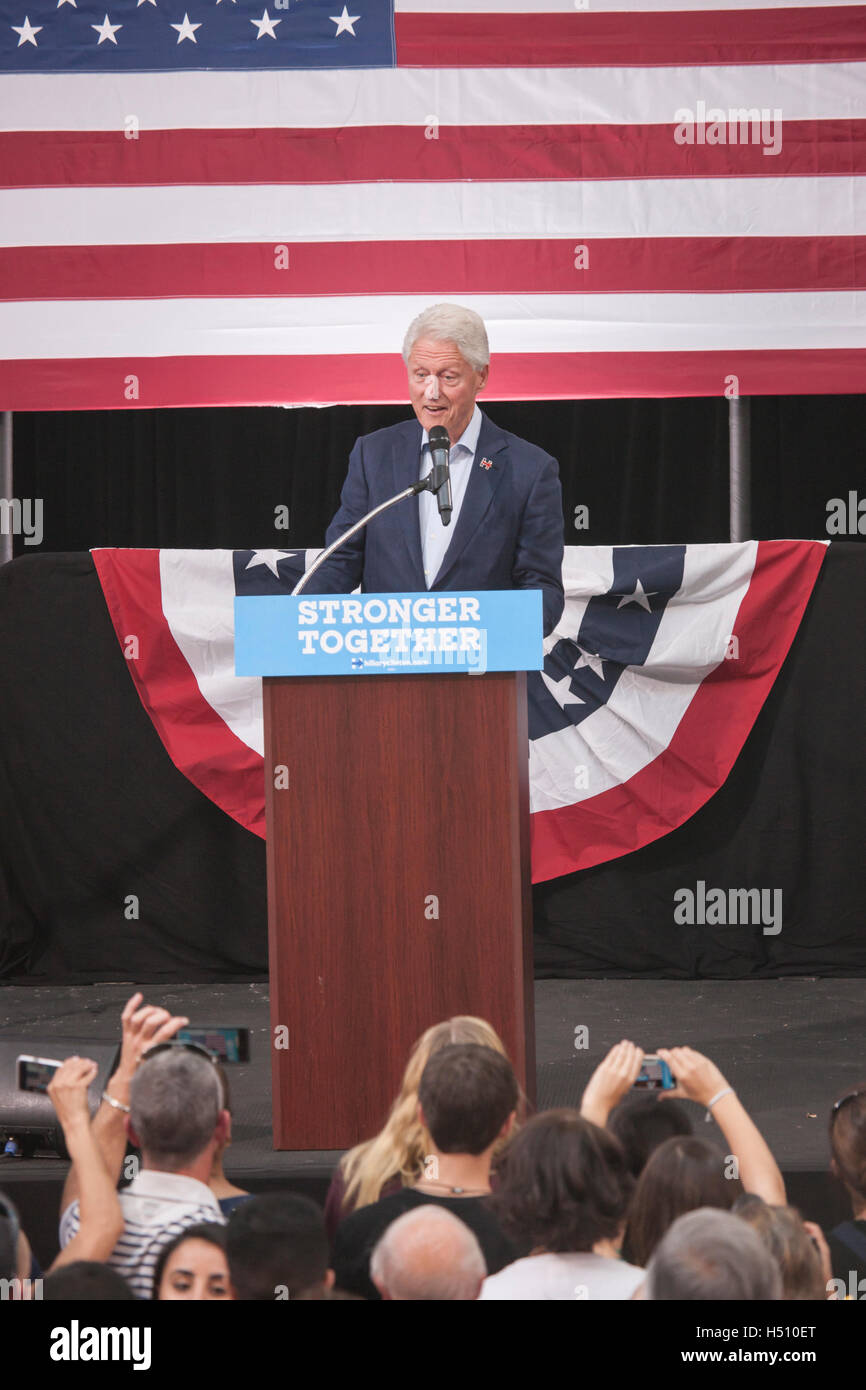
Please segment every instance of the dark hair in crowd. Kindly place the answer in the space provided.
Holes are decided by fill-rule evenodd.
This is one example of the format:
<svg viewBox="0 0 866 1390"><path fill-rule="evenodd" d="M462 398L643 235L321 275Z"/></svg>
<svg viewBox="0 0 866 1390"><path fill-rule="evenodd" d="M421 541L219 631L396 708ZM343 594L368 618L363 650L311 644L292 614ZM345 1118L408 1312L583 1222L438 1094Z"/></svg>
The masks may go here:
<svg viewBox="0 0 866 1390"><path fill-rule="evenodd" d="M237 1300L245 1301L275 1301L284 1292L290 1297L323 1284L328 1271L329 1249L322 1210L310 1199L296 1193L258 1195L243 1203L232 1212L227 1228L226 1250L231 1283Z"/></svg>
<svg viewBox="0 0 866 1390"><path fill-rule="evenodd" d="M47 1301L135 1301L135 1295L122 1276L106 1264L88 1261L76 1261L63 1266L46 1276L43 1285L43 1298Z"/></svg>
<svg viewBox="0 0 866 1390"><path fill-rule="evenodd" d="M575 1110L562 1108L545 1112L531 1119L509 1144L499 1168L500 1182L490 1202L504 1231L517 1245L553 1252L587 1252L600 1239L619 1236L634 1183L627 1167L624 1150L616 1138L584 1118Z"/></svg>
<svg viewBox="0 0 866 1390"><path fill-rule="evenodd" d="M691 1122L684 1108L674 1100L658 1101L655 1096L634 1096L613 1109L608 1119L607 1128L623 1145L629 1170L635 1179L639 1177L651 1155L661 1144L670 1138L693 1134Z"/></svg>
<svg viewBox="0 0 866 1390"><path fill-rule="evenodd" d="M517 1110L519 1091L512 1067L506 1058L491 1048L477 1044L454 1044L442 1048L430 1057L421 1076L418 1095L428 1130L438 1150L448 1154L481 1154L495 1142L510 1114Z"/></svg>
<svg viewBox="0 0 866 1390"><path fill-rule="evenodd" d="M829 1120L829 1135L833 1170L845 1186L852 1198L858 1206L866 1196L866 1083L842 1094L831 1110Z"/></svg>
<svg viewBox="0 0 866 1390"><path fill-rule="evenodd" d="M715 1145L698 1137L675 1137L664 1142L651 1155L638 1181L632 1202L623 1248L624 1258L639 1266L646 1266L659 1242L677 1218L695 1209L707 1207L728 1210L744 1191L738 1178L724 1176L727 1160Z"/></svg>
<svg viewBox="0 0 866 1390"><path fill-rule="evenodd" d="M175 1250L188 1240L199 1240L212 1244L225 1252L227 1247L226 1226L214 1222L208 1222L188 1227L161 1248L154 1269L152 1295L152 1300L158 1300L160 1287L166 1263Z"/></svg>

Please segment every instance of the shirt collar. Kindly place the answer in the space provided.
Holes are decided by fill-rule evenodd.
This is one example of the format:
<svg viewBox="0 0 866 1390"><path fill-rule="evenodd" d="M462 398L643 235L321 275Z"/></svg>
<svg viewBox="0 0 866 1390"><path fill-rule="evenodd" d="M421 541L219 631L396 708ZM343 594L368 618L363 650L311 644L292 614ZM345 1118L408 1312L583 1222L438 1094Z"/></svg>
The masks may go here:
<svg viewBox="0 0 866 1390"><path fill-rule="evenodd" d="M187 1175L167 1172L153 1169L142 1169L124 1191L131 1196L170 1200L181 1200L207 1205L212 1205L218 1210L218 1202L207 1185Z"/></svg>
<svg viewBox="0 0 866 1390"><path fill-rule="evenodd" d="M481 411L476 401L473 413L468 424L460 438L451 447L452 452L461 446L473 455L476 451L483 418ZM429 441L428 431L423 428L421 446L422 450Z"/></svg>

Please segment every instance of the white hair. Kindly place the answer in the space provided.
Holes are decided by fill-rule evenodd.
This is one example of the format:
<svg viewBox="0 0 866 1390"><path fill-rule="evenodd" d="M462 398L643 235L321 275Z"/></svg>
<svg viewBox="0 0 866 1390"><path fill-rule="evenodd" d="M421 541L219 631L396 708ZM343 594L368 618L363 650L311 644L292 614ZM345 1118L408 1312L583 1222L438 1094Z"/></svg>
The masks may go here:
<svg viewBox="0 0 866 1390"><path fill-rule="evenodd" d="M490 356L487 334L483 319L474 311L463 306L449 303L439 303L427 308L412 321L406 333L403 346L403 359L407 363L414 344L420 339L454 342L463 357L477 371L489 364Z"/></svg>
<svg viewBox="0 0 866 1390"><path fill-rule="evenodd" d="M476 1236L467 1225L447 1209L426 1203L395 1220L382 1235L371 1256L370 1271L372 1280L393 1299L404 1301L468 1301L477 1298L481 1284L487 1273L486 1263Z"/></svg>

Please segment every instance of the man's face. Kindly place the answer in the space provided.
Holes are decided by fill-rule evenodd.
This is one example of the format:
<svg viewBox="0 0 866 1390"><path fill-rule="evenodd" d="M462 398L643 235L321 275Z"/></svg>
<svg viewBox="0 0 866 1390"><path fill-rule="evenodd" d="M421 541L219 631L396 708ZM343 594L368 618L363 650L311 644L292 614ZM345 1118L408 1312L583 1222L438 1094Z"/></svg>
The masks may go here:
<svg viewBox="0 0 866 1390"><path fill-rule="evenodd" d="M429 432L435 425L447 429L451 445L459 439L471 419L477 394L486 383L488 372L487 365L479 372L465 360L454 342L443 340L419 339L413 346L408 361L410 399L419 423Z"/></svg>

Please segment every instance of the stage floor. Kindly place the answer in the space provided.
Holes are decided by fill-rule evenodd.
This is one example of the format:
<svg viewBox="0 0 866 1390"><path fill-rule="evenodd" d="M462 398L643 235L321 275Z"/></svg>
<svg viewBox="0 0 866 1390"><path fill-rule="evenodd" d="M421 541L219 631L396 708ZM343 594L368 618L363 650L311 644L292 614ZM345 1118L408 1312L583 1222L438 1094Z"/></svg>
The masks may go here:
<svg viewBox="0 0 866 1390"><path fill-rule="evenodd" d="M713 1058L747 1105L786 1175L790 1200L825 1225L847 1215L842 1194L828 1176L827 1116L836 1096L866 1081L866 980L797 978L768 981L722 981L562 980L538 981L535 988L539 1108L576 1106L590 1073L609 1047L625 1036L651 1051L660 1046L689 1045ZM284 1185L322 1198L337 1152L275 1152L271 1146L268 986L264 984L192 984L146 990L146 999L203 1024L241 1025L250 1028L251 1062L230 1068L233 1112L233 1142L225 1158L230 1179L253 1190ZM136 985L116 983L93 986L10 986L0 989L0 1037L61 1050L62 1039L87 1037L106 1043L119 1038L119 1012ZM0 1184L16 1201L41 1258L48 1261L65 1162L51 1157L26 1160L0 1156ZM720 1139L716 1125L704 1124L701 1109L692 1105L697 1132ZM588 1049L575 1049L576 1028L588 1029Z"/></svg>

